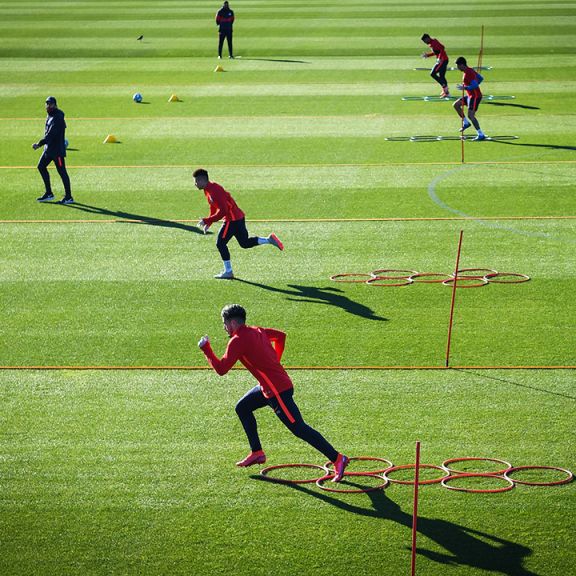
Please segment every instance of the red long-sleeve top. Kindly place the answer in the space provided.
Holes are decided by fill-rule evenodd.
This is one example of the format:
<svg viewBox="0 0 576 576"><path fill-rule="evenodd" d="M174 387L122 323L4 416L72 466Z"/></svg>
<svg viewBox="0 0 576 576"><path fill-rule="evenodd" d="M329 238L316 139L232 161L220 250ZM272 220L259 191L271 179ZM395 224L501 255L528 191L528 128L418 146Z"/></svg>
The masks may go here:
<svg viewBox="0 0 576 576"><path fill-rule="evenodd" d="M230 194L223 187L218 184L210 181L205 188L204 192L210 207L210 212L209 216L203 219L204 223L209 226L223 218L225 222L229 222L239 220L245 217L244 213L238 206Z"/></svg>
<svg viewBox="0 0 576 576"><path fill-rule="evenodd" d="M431 56L436 55L438 62L443 62L449 60L447 53L446 53L444 45L436 39L430 39L428 44L433 52L427 53L427 56Z"/></svg>
<svg viewBox="0 0 576 576"><path fill-rule="evenodd" d="M241 325L229 340L225 353L221 359L216 356L211 347L209 342L201 348L213 369L220 375L224 375L239 361L246 367L257 380L265 397L270 398L292 388L293 383L280 362L285 346L286 334L279 330L254 326Z"/></svg>

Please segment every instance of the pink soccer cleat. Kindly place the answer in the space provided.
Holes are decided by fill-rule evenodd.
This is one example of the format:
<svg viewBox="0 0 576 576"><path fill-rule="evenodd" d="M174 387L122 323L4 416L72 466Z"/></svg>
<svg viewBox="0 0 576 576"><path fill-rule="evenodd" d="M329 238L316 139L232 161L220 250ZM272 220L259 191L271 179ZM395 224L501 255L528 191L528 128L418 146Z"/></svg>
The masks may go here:
<svg viewBox="0 0 576 576"><path fill-rule="evenodd" d="M341 481L344 476L345 472L345 468L346 468L349 462L349 458L343 454L339 453L337 458L335 462L333 463L335 471L334 476L331 481L333 482L337 482Z"/></svg>
<svg viewBox="0 0 576 576"><path fill-rule="evenodd" d="M248 467L257 464L264 464L266 461L266 457L265 453L261 450L257 451L250 452L250 454L242 460L236 463L236 466L241 467Z"/></svg>
<svg viewBox="0 0 576 576"><path fill-rule="evenodd" d="M284 245L276 235L277 234L272 233L268 238L269 243L271 243L282 251L284 250Z"/></svg>

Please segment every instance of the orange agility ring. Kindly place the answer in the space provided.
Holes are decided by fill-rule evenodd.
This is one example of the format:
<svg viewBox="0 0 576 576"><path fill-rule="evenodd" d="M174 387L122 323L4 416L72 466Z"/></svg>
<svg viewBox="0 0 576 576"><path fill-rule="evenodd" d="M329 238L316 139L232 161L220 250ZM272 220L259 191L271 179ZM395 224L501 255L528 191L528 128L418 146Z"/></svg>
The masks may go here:
<svg viewBox="0 0 576 576"><path fill-rule="evenodd" d="M524 274L516 273L504 272L500 272L494 277L489 277L488 279L491 283L512 284L521 283L529 281L530 277ZM510 277L514 279L509 280L505 280L506 277Z"/></svg>
<svg viewBox="0 0 576 576"><path fill-rule="evenodd" d="M391 279L383 277L377 276L366 280L366 284L371 286L394 287L404 286L409 285L413 283L412 279L408 277L403 279L402 278L400 282L394 281L400 279Z"/></svg>
<svg viewBox="0 0 576 576"><path fill-rule="evenodd" d="M385 471L382 476L393 483L408 485L414 485L415 480L399 480L391 478L389 475L395 471L415 468L415 464L408 464L406 465L402 465L394 466ZM420 464L419 468L435 469L441 471L445 474L442 477L425 480L419 480L418 485L424 485L439 483L450 475L450 472L441 466L426 464Z"/></svg>
<svg viewBox="0 0 576 576"><path fill-rule="evenodd" d="M379 269L371 272L371 276L383 279L406 279L413 275L419 273L415 270L399 269ZM394 274L387 274L392 273Z"/></svg>
<svg viewBox="0 0 576 576"><path fill-rule="evenodd" d="M573 479L573 473L569 470L557 467L549 466L519 466L510 468L504 473L504 477L514 482L514 483L532 486L552 486L570 483ZM514 473L522 470L554 470L566 474L566 477L556 481L544 482L539 482L520 480L509 476Z"/></svg>
<svg viewBox="0 0 576 576"><path fill-rule="evenodd" d="M343 488L334 488L325 486L324 482L333 478L333 474L320 478L316 481L316 485L323 490L336 493L364 493L384 489L390 484L389 479L379 475L373 474L349 472L345 472L344 479L352 477L358 477L364 479L371 477L378 479L378 484L374 486L367 486L360 488L353 488L349 489Z"/></svg>
<svg viewBox="0 0 576 576"><path fill-rule="evenodd" d="M499 274L496 270L485 268L463 268L457 270L457 276L458 280L463 279L474 279L491 278L496 276Z"/></svg>
<svg viewBox="0 0 576 576"><path fill-rule="evenodd" d="M442 284L448 286L453 286L453 284L457 279L456 288L472 288L483 287L489 283L488 277L465 277L459 276L455 279L454 277L443 281Z"/></svg>
<svg viewBox="0 0 576 576"><path fill-rule="evenodd" d="M475 457L463 457L459 458L453 458L445 460L442 464L442 467L452 474L460 475L465 474L475 474L498 475L502 475L512 468L511 464L503 460L495 458ZM463 470L458 470L450 466L450 464L461 462L473 462L471 461L480 462L491 462L503 465L505 467L503 468L492 472L483 470L485 471L474 472Z"/></svg>
<svg viewBox="0 0 576 576"><path fill-rule="evenodd" d="M455 277L451 274L442 273L434 272L424 272L411 275L410 277L414 282L421 283L443 283L448 279L452 279ZM422 279L426 277L428 279Z"/></svg>
<svg viewBox="0 0 576 576"><path fill-rule="evenodd" d="M342 273L331 276L330 279L336 282L349 283L365 283L368 279L372 278L372 274L358 273Z"/></svg>
<svg viewBox="0 0 576 576"><path fill-rule="evenodd" d="M459 492L471 492L475 494L495 494L499 492L507 492L513 488L514 488L514 481L504 476L497 476L494 474L484 474L478 473L476 474L457 474L443 478L441 483L444 488L448 488L448 490L455 490ZM460 480L464 478L490 478L494 480L502 480L507 484L501 488L465 488L457 486L448 486L448 482L452 482L454 480Z"/></svg>
<svg viewBox="0 0 576 576"><path fill-rule="evenodd" d="M375 470L361 471L355 470L349 472L358 475L376 475L381 474L393 466L392 462L384 458L377 457L363 456L358 457L349 457L350 462L358 461L375 462L382 462L386 464L385 468L380 468ZM324 467L327 469L330 474L334 473L332 466L333 466L332 462L327 462Z"/></svg>
<svg viewBox="0 0 576 576"><path fill-rule="evenodd" d="M267 480L279 483L290 484L299 484L314 483L323 478L330 475L329 474L328 470L323 466L311 464L290 463L288 464L283 464L266 467L260 471L260 475L266 478ZM283 469L285 468L310 468L320 470L324 473L321 477L317 477L310 479L298 479L296 480L281 478L269 475L269 471Z"/></svg>

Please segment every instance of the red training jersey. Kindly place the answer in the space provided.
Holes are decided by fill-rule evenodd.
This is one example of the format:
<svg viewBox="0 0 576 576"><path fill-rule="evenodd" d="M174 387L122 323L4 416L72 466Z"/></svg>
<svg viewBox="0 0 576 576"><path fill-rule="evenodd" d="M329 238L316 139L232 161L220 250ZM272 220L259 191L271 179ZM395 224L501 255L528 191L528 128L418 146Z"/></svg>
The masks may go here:
<svg viewBox="0 0 576 576"><path fill-rule="evenodd" d="M434 55L436 55L438 62L443 62L449 60L447 53L446 53L444 45L440 43L437 39L430 39L428 44L432 50Z"/></svg>
<svg viewBox="0 0 576 576"><path fill-rule="evenodd" d="M210 212L209 216L203 219L205 224L210 225L222 219L226 222L240 220L246 216L240 209L230 194L221 186L213 182L209 182L204 190L204 193L210 206Z"/></svg>
<svg viewBox="0 0 576 576"><path fill-rule="evenodd" d="M475 88L468 88L474 81L479 82L478 74L472 67L467 67L464 72L463 79L463 84L466 91L469 97L481 97L482 93L479 87L479 83Z"/></svg>
<svg viewBox="0 0 576 576"><path fill-rule="evenodd" d="M214 353L209 342L201 348L213 369L220 375L224 375L239 361L245 366L258 381L263 394L266 398L277 397L281 393L294 387L291 380L280 362L284 349L286 336L284 332L270 328L242 325L230 338L225 353L220 360Z"/></svg>

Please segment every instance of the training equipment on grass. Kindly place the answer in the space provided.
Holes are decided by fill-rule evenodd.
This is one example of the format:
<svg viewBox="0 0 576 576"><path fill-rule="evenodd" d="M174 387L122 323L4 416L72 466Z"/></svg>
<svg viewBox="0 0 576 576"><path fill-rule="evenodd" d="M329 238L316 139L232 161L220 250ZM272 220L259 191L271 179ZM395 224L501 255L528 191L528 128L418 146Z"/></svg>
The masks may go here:
<svg viewBox="0 0 576 576"><path fill-rule="evenodd" d="M413 284L440 284L457 288L476 288L485 286L491 283L502 284L519 284L531 280L528 275L512 272L499 272L491 268L461 268L456 273L428 272L420 272L408 269L392 269L385 268L374 270L369 273L341 273L330 276L331 281L342 283L356 283L367 284L371 286L392 287L406 286Z"/></svg>
<svg viewBox="0 0 576 576"><path fill-rule="evenodd" d="M452 287L453 288L452 292L450 312L448 333L447 342L446 354L445 359L445 367L449 367L449 358L450 354L451 338L453 323L453 318L455 302L457 283L457 278L458 274L460 257L461 253L461 249L463 238L463 230L461 230L459 236L458 248L457 252L456 263L454 269L454 276L453 274L454 281Z"/></svg>
<svg viewBox="0 0 576 576"><path fill-rule="evenodd" d="M437 102L445 102L454 101L462 97L460 96L449 96L443 97L435 95L430 95L426 96L403 96L401 101L414 101ZM488 101L507 100L511 100L517 98L513 95L484 95L482 99Z"/></svg>
<svg viewBox="0 0 576 576"><path fill-rule="evenodd" d="M103 143L107 144L108 143L117 143L118 141L116 137L114 135L110 134L104 139Z"/></svg>
<svg viewBox="0 0 576 576"><path fill-rule="evenodd" d="M215 69L214 68L214 72L224 72L224 68L220 65L217 65Z"/></svg>
<svg viewBox="0 0 576 576"><path fill-rule="evenodd" d="M499 493L508 491L514 489L514 482L507 477L483 473L471 473L467 474L461 474L451 475L441 481L442 486L450 490L472 493L480 493L484 494L493 493ZM450 482L461 479L471 479L474 478L487 478L505 482L505 486L499 488L489 489L480 489L476 488L452 486L447 484Z"/></svg>
<svg viewBox="0 0 576 576"><path fill-rule="evenodd" d="M141 93L138 92L134 94L132 98L134 102L139 103L141 103L143 98Z"/></svg>
<svg viewBox="0 0 576 576"><path fill-rule="evenodd" d="M176 94L172 94L168 100L168 102L181 102L181 101Z"/></svg>
<svg viewBox="0 0 576 576"><path fill-rule="evenodd" d="M452 491L487 494L506 492L518 485L545 487L563 485L573 481L574 475L570 470L554 466L534 465L513 466L505 460L489 457L459 457L447 459L440 465L428 464L420 464L419 443L417 449L416 462L402 465L392 465L391 461L385 458L368 456L350 457L350 461L384 463L389 466L382 468L375 464L376 470L356 471L345 470L344 479L356 478L358 482L370 479L373 485L363 485L350 488L326 486L324 485L335 476L331 461L323 465L303 463L292 463L269 466L260 471L260 477L271 482L290 485L299 484L315 484L323 490L336 493L364 493L387 488L393 484L414 486L414 502L417 507L417 487L425 485L440 485ZM548 481L518 480L512 475L530 470L546 470L560 472L564 476L557 480ZM312 478L292 479L269 475L273 470L303 468L319 471L318 475ZM501 467L495 471L469 471L459 470L450 465L456 462L497 462ZM459 480L473 480L479 478L506 484L493 488L476 488L464 486L454 486L451 482ZM394 473L402 470L414 470L414 478L406 480L393 478ZM422 469L438 470L441 474L436 477L422 480L419 473Z"/></svg>
<svg viewBox="0 0 576 576"><path fill-rule="evenodd" d="M413 136L387 137L383 140L391 142L426 142L428 143L442 141L471 141L476 137L472 135L462 135L458 136L452 135L448 136L436 135L417 135ZM520 139L519 137L514 135L502 135L500 136L487 136L484 141L507 141Z"/></svg>

